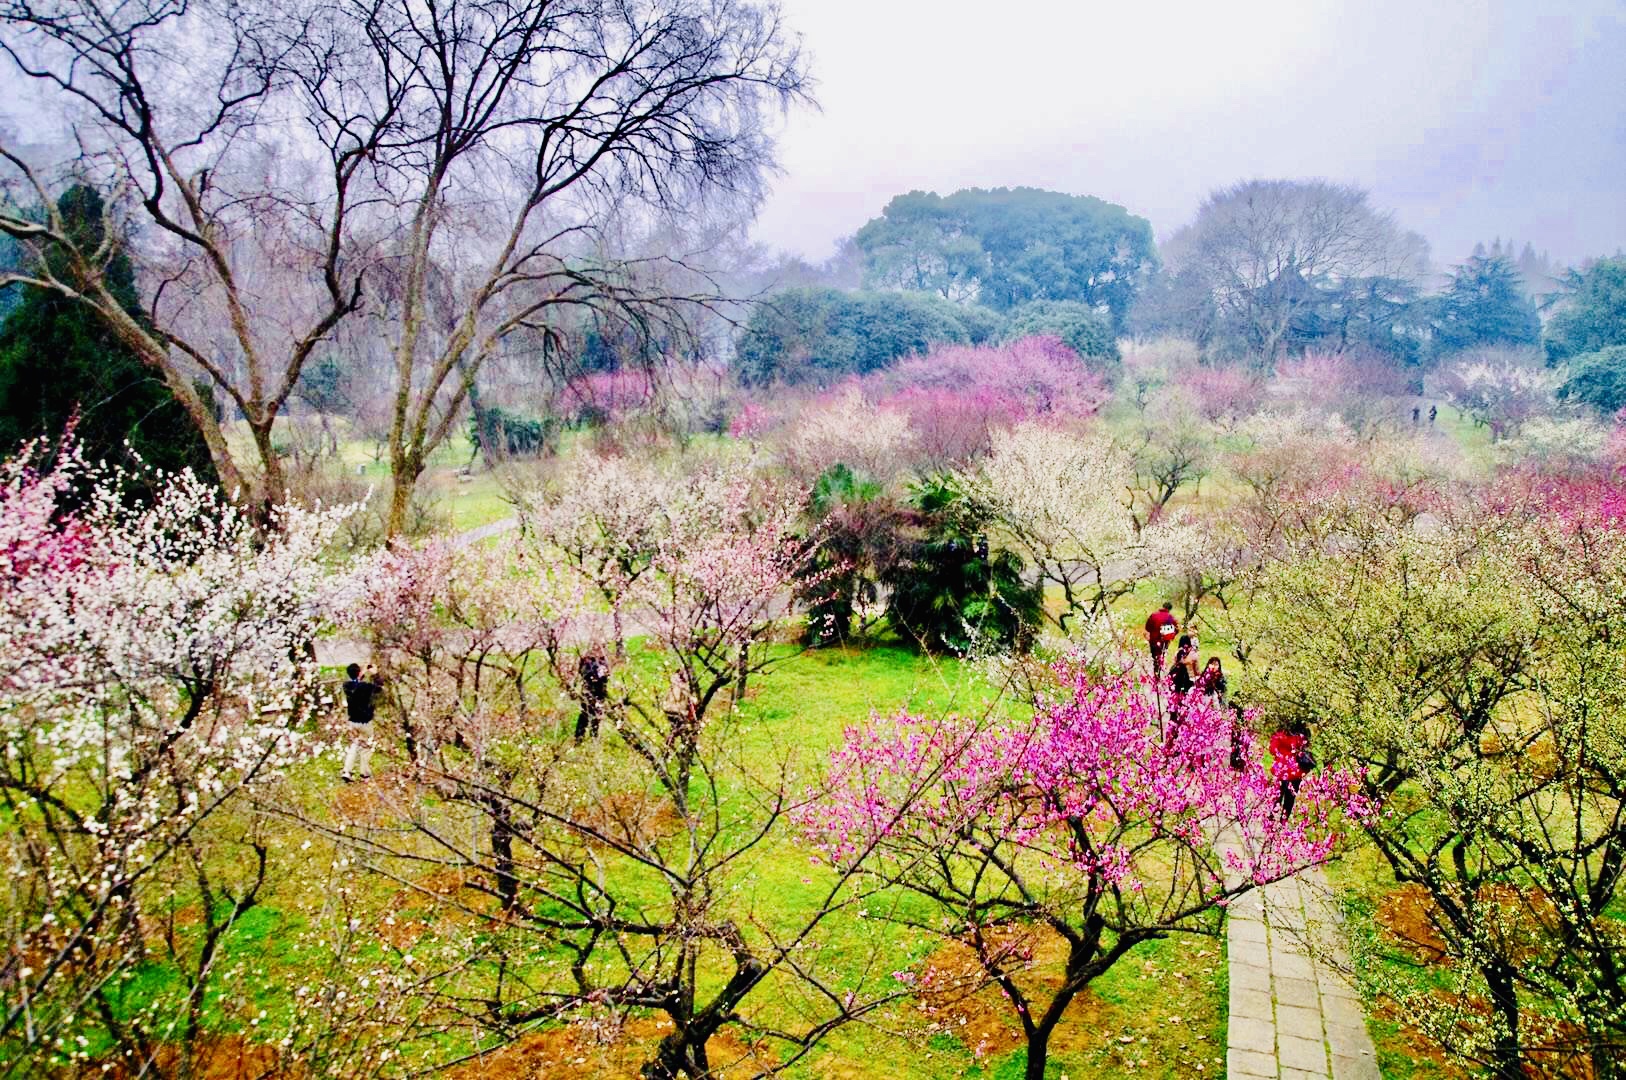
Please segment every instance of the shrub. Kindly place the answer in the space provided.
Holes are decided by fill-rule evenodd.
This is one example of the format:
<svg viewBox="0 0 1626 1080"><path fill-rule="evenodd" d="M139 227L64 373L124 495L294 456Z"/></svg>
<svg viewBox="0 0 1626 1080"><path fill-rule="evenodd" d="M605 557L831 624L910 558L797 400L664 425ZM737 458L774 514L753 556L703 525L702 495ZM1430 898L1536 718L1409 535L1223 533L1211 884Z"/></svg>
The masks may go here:
<svg viewBox="0 0 1626 1080"><path fill-rule="evenodd" d="M849 374L862 374L884 368L903 356L924 352L937 343L967 343L972 337L960 317L961 309L937 297L897 292L848 293L828 288L798 288L783 291L758 304L736 344L736 363L742 381L759 385L774 382L829 384ZM977 319L978 334L987 331L983 320Z"/></svg>
<svg viewBox="0 0 1626 1080"><path fill-rule="evenodd" d="M930 651L967 654L988 648L1024 650L1030 646L1042 615L1042 589L1024 581L1024 562L1012 551L990 549L987 534L992 518L966 498L951 477L938 476L912 486L910 502L914 512L914 535L903 542L897 562L887 570L883 581L891 588L887 612L895 629Z"/></svg>
<svg viewBox="0 0 1626 1080"><path fill-rule="evenodd" d="M1035 335L1046 335L1058 338L1098 373L1115 378L1119 368L1120 354L1110 321L1087 304L1075 301L1036 301L1015 309L1011 314L1006 331L1006 341L1012 341Z"/></svg>
<svg viewBox="0 0 1626 1080"><path fill-rule="evenodd" d="M817 480L810 501L810 511L817 520L821 544L802 576L797 593L807 612L805 640L816 647L844 643L853 633L853 618L879 599L879 580L897 560L904 510L875 481L856 475L850 467L839 463Z"/></svg>
<svg viewBox="0 0 1626 1080"><path fill-rule="evenodd" d="M538 418L493 406L469 417L469 440L484 449L494 450L497 456L510 457L532 457L551 452L556 448L558 433L558 422L554 417Z"/></svg>
<svg viewBox="0 0 1626 1080"><path fill-rule="evenodd" d="M1626 407L1626 345L1614 345L1573 357L1566 365L1566 378L1558 390L1558 396L1563 399L1583 402L1608 413L1614 413Z"/></svg>

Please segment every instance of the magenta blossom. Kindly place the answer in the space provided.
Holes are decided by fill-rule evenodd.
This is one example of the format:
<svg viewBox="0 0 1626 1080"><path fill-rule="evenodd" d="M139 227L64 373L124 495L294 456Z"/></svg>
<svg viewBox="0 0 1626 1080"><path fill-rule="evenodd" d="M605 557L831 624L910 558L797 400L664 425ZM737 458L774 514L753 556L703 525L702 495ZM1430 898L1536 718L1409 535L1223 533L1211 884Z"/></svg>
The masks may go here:
<svg viewBox="0 0 1626 1080"><path fill-rule="evenodd" d="M1346 820L1362 821L1375 812L1355 772L1322 769L1305 779L1293 815L1280 814L1278 788L1258 756L1250 724L1200 698L1187 702L1170 724L1164 701L1136 678L1094 679L1076 662L1055 665L1053 694L1025 721L932 720L905 712L849 730L831 758L826 787L801 814L802 829L832 863L905 888L936 909L936 918L919 915L918 905L901 905L899 918L913 928L933 931L971 950L983 976L1009 1000L1027 1038L1027 1076L1042 1077L1049 1035L1075 995L1140 943L1174 933L1213 930L1225 905L1251 889L1329 859ZM1039 955L1037 935L1061 938L1067 955L1060 983L1016 979Z"/></svg>

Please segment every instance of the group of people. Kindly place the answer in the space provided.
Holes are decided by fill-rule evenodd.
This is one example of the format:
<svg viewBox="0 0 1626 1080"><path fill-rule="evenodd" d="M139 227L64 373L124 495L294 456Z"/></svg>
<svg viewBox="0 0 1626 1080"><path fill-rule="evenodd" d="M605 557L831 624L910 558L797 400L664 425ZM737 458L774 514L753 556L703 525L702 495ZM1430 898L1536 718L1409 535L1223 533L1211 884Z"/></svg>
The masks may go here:
<svg viewBox="0 0 1626 1080"><path fill-rule="evenodd" d="M1155 685L1162 686L1164 666L1171 644L1175 650L1168 677L1168 739L1172 742L1192 701L1202 699L1219 708L1229 708L1233 714L1231 767L1240 770L1244 765L1242 746L1242 705L1228 700L1228 686L1220 656L1212 656L1199 667L1199 647L1196 634L1182 634L1171 603L1166 602L1146 620L1144 631L1149 644ZM1284 818L1290 815L1305 776L1317 766L1310 748L1311 732L1303 722L1285 722L1269 739L1272 777L1278 782L1279 809Z"/></svg>
<svg viewBox="0 0 1626 1080"><path fill-rule="evenodd" d="M376 715L377 701L385 687L375 664L364 668L359 663L349 663L342 686L349 734L340 774L344 782L371 778L372 726ZM575 738L578 743L589 734L596 739L609 702L610 665L603 649L593 649L583 654L578 665L581 707L575 730Z"/></svg>

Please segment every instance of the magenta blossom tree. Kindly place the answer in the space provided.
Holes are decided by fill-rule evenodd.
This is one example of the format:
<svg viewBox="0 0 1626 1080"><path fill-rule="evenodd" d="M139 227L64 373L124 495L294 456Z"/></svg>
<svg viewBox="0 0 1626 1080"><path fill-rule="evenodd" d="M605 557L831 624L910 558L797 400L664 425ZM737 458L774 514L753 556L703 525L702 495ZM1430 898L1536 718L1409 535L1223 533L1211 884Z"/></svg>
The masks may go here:
<svg viewBox="0 0 1626 1080"><path fill-rule="evenodd" d="M923 356L909 358L864 380L865 395L876 407L906 416L916 436L914 445L923 467L944 470L987 455L993 434L1023 420L1069 424L1094 415L1111 395L1100 376L1086 368L1077 355L1056 337L1033 336L1000 346L942 346Z"/></svg>
<svg viewBox="0 0 1626 1080"><path fill-rule="evenodd" d="M1054 667L1055 691L1028 722L984 724L953 719L936 721L905 713L849 731L829 763L828 794L803 815L801 825L836 867L860 866L931 902L936 916L921 917L919 905L899 905L891 919L965 945L1017 1014L1027 1042L1026 1077L1043 1077L1050 1035L1075 996L1141 943L1179 933L1215 933L1227 904L1252 889L1328 860L1339 840L1340 821L1374 812L1351 773L1326 769L1307 778L1292 817L1279 815L1276 784L1255 753L1251 731L1224 710L1195 701L1177 727L1164 731L1158 707L1144 686L1132 679L1096 681L1070 660ZM1029 978L1041 940L1052 935L1064 942L1064 974L1059 984ZM899 975L906 980L932 979L929 971Z"/></svg>

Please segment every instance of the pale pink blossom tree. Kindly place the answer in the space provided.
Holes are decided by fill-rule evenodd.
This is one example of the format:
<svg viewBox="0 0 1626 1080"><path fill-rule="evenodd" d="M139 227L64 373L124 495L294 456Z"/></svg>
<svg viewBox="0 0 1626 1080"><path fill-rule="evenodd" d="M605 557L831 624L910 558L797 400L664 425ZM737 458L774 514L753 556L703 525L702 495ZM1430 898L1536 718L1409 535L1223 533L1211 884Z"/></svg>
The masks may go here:
<svg viewBox="0 0 1626 1080"><path fill-rule="evenodd" d="M1096 682L1078 665L1065 661L1054 668L1055 690L1029 721L987 724L953 719L936 721L905 713L850 730L830 760L827 794L802 815L803 828L836 867L855 867L896 881L931 904L931 918L911 904L889 918L963 944L1015 1010L1027 1040L1026 1077L1043 1077L1050 1035L1075 996L1142 942L1177 934L1216 932L1225 906L1250 890L1324 861L1336 850L1343 817L1366 818L1372 811L1352 774L1328 769L1311 775L1291 818L1280 816L1276 784L1255 754L1252 733L1229 714L1195 701L1178 727L1164 731L1153 695L1132 678ZM1028 978L1042 936L1063 940L1066 957L1060 983ZM906 981L931 974L902 973Z"/></svg>
<svg viewBox="0 0 1626 1080"><path fill-rule="evenodd" d="M787 814L802 801L792 746L742 751L732 708L745 674L767 670L785 655L762 646L819 546L802 525L800 500L744 463L725 459L679 468L615 459L584 459L524 508L525 531L478 551L437 546L383 555L371 569L358 616L390 658L398 695L433 719L434 746L421 754L415 776L445 797L404 809L400 834L342 835L381 867L422 867L425 857L465 880L457 901L484 932L466 948L516 976L481 991L479 1023L488 1046L545 1019L622 1018L633 1008L660 1011L673 1022L643 1070L649 1077L715 1076L714 1037L728 1025L779 1043L793 1061L833 1029L907 992L879 971L855 976L847 955L838 966L827 963L825 924L881 887L849 868L804 906L764 913L751 900L757 853L784 838ZM560 726L592 693L576 670L583 652L600 650L611 667L600 738L572 740ZM769 979L796 1002L800 1019L752 1006Z"/></svg>

